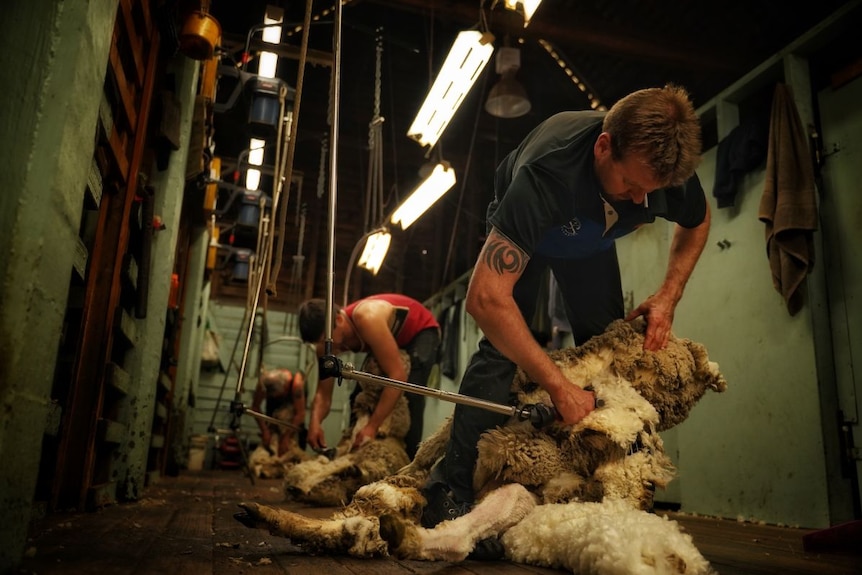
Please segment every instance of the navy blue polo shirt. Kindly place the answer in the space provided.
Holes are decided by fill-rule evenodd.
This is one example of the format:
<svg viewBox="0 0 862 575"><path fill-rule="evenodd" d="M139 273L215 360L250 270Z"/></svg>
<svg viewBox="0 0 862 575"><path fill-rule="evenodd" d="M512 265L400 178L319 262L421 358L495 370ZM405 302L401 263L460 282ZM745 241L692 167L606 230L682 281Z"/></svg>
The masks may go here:
<svg viewBox="0 0 862 575"><path fill-rule="evenodd" d="M528 254L535 253L551 257L570 259L585 257L610 248L615 240L660 217L688 228L694 228L703 222L706 212L706 198L696 174L681 186L664 188L650 192L644 204L639 205L630 201L608 202L602 198L602 187L594 171L594 144L600 133L605 112L577 111L558 113L537 126L498 166L495 176L495 198L488 210L488 223Z"/></svg>

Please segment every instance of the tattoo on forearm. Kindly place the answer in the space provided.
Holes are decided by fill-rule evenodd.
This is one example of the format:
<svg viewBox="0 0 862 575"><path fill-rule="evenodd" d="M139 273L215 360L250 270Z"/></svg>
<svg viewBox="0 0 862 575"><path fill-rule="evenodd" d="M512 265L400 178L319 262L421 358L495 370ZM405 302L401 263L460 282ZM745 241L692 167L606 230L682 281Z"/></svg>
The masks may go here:
<svg viewBox="0 0 862 575"><path fill-rule="evenodd" d="M524 255L519 249L504 241L500 240L492 240L485 246L483 258L485 264L490 268L500 275L507 272L512 273L520 273L526 264Z"/></svg>

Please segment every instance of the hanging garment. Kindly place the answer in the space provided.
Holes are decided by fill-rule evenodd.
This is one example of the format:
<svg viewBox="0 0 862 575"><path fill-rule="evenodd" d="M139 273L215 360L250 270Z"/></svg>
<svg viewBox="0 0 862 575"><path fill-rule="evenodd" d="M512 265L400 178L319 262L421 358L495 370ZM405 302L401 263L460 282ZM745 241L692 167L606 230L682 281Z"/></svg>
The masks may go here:
<svg viewBox="0 0 862 575"><path fill-rule="evenodd" d="M442 339L440 349L440 366L441 374L449 378L454 380L457 376L459 372L459 355L461 312L461 301L457 301L442 312L438 318L442 332Z"/></svg>
<svg viewBox="0 0 862 575"><path fill-rule="evenodd" d="M778 84L774 93L770 123L765 185L758 214L759 219L764 222L767 253L774 287L783 297L790 315L794 315L802 308L802 282L814 266L813 232L817 229L817 208L813 167L807 143L807 135L795 106L790 88L783 84Z"/></svg>
<svg viewBox="0 0 862 575"><path fill-rule="evenodd" d="M718 208L733 207L743 175L761 165L766 156L768 137L768 122L757 119L744 122L735 127L718 145L717 153L715 181L713 189L713 195L716 199Z"/></svg>
<svg viewBox="0 0 862 575"><path fill-rule="evenodd" d="M565 336L573 331L567 315L566 306L563 295L555 278L552 273L549 278L549 304L548 309L551 323L552 335L549 349L561 349L563 344L563 340Z"/></svg>

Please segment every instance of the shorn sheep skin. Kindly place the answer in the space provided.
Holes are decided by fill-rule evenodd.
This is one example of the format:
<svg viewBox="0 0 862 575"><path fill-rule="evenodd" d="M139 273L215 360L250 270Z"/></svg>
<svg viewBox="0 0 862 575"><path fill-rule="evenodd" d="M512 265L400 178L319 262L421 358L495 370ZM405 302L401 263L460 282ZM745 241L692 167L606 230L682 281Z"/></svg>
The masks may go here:
<svg viewBox="0 0 862 575"><path fill-rule="evenodd" d="M289 501L298 501L317 506L339 506L348 503L361 486L374 482L394 473L410 462L404 440L410 426L410 417L406 398L401 394L392 412L382 423L375 439L366 442L356 449L351 450L357 433L364 428L375 408L383 387L380 383L360 383L361 388L354 400L351 410L355 423L344 431L335 449L335 455L331 460L323 454L308 460L286 464L283 472L285 497ZM373 356L368 356L362 370L373 375L383 375L382 370ZM411 366L409 354L401 349L400 358L408 374Z"/></svg>
<svg viewBox="0 0 862 575"><path fill-rule="evenodd" d="M665 487L676 473L658 433L679 424L707 391L724 392L727 385L715 362L710 361L703 344L672 336L666 348L658 352L643 351L644 322L640 319L631 322L615 321L604 332L579 347L550 352L552 358L574 385L591 386L602 405L573 427L554 423L541 429L513 418L505 425L485 433L479 443L479 459L473 482L480 499L468 514L426 530L418 524L425 501L420 491L433 464L442 456L452 421L448 420L421 445L413 461L393 474L358 488L350 502L327 519L315 519L282 509L253 503L241 503L240 522L288 538L313 553L337 553L361 557L392 556L413 559L456 561L464 560L479 540L498 535L510 561L569 569L578 574L654 574L707 575L715 572L676 522L650 513L655 487ZM512 384L520 404L550 403L549 396L519 370Z"/></svg>

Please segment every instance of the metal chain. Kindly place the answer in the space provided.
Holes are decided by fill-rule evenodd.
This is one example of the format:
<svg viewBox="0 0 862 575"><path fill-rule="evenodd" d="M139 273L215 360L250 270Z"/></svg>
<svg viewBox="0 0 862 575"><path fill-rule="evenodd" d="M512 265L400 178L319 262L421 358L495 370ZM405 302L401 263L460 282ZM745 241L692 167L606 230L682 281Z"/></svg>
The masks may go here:
<svg viewBox="0 0 862 575"><path fill-rule="evenodd" d="M376 45L376 54L375 77L374 108L374 119L379 118L380 114L381 86L381 68L383 45L382 28L377 28Z"/></svg>

